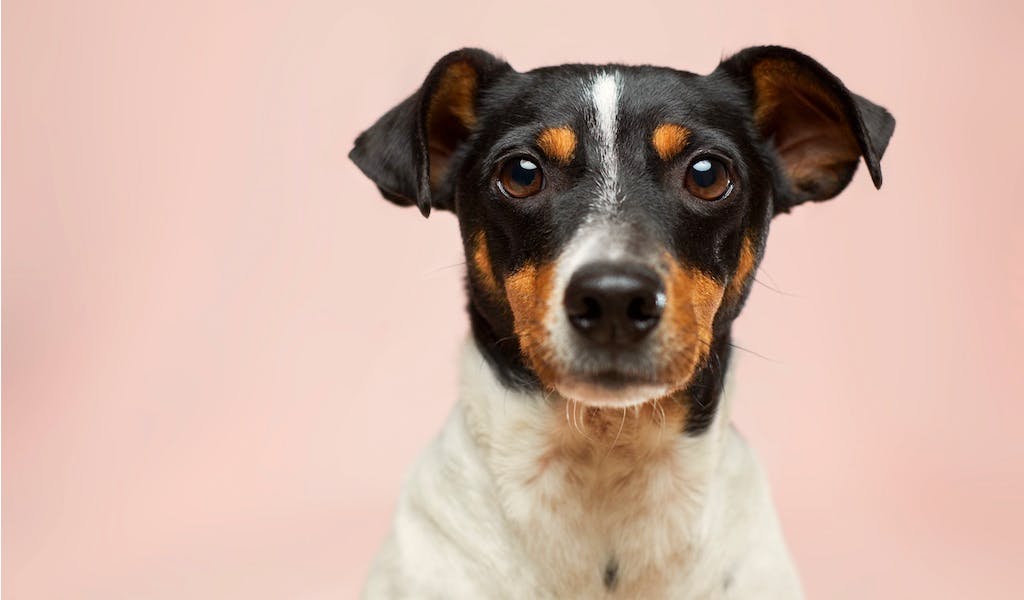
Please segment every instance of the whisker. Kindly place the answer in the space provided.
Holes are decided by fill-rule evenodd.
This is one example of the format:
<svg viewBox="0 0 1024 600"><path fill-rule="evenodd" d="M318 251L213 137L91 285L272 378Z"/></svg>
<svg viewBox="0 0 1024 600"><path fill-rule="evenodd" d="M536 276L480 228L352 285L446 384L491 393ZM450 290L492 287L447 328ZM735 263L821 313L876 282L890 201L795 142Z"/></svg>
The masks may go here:
<svg viewBox="0 0 1024 600"><path fill-rule="evenodd" d="M516 339L516 337L514 334L512 335L501 338L498 339L492 342L492 345L497 346L498 344Z"/></svg>
<svg viewBox="0 0 1024 600"><path fill-rule="evenodd" d="M778 360L768 357L757 352L741 346L729 342L730 347L743 351L773 363L781 363Z"/></svg>
<svg viewBox="0 0 1024 600"><path fill-rule="evenodd" d="M784 296L801 298L801 295L784 291L778 286L778 284L766 269L765 269L763 265L758 270L758 274L763 273L771 283L771 285L762 281L757 276L753 277L755 282L772 291Z"/></svg>
<svg viewBox="0 0 1024 600"><path fill-rule="evenodd" d="M445 271L467 265L466 261L462 261L455 263L441 266L425 272L423 275L433 275L443 271Z"/></svg>
<svg viewBox="0 0 1024 600"><path fill-rule="evenodd" d="M571 426L572 428L572 423L570 419L569 412L569 400L565 400L565 413L567 425Z"/></svg>
<svg viewBox="0 0 1024 600"><path fill-rule="evenodd" d="M666 423L667 417L664 408L661 404L660 399L654 399L654 407L660 415L659 423L658 446L661 443Z"/></svg>
<svg viewBox="0 0 1024 600"><path fill-rule="evenodd" d="M623 430L624 425L628 408L623 406L622 411L622 419L620 422L620 426L615 437L602 458L600 462L603 463L608 457L611 453L616 445L621 434Z"/></svg>
<svg viewBox="0 0 1024 600"><path fill-rule="evenodd" d="M589 442L593 442L593 439L585 433L584 429L585 423L585 416L583 412L581 412L587 408L574 400L573 401L574 410L573 408L574 420L578 409L579 411L579 422L576 430Z"/></svg>

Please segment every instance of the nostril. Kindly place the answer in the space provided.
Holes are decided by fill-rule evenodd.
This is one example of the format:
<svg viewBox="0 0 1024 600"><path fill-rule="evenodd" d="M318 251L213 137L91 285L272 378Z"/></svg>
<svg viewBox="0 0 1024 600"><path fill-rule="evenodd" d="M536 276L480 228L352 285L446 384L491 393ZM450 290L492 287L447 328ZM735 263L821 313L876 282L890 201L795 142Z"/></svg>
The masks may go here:
<svg viewBox="0 0 1024 600"><path fill-rule="evenodd" d="M574 325L582 329L589 329L594 327L601 320L602 312L600 302L595 298L587 296L582 298L577 302L575 308L568 309L569 317Z"/></svg>
<svg viewBox="0 0 1024 600"><path fill-rule="evenodd" d="M632 299L627 306L626 313L627 318L634 323L637 328L644 329L648 329L657 323L663 311L664 303L664 294L658 293L647 295L639 296Z"/></svg>

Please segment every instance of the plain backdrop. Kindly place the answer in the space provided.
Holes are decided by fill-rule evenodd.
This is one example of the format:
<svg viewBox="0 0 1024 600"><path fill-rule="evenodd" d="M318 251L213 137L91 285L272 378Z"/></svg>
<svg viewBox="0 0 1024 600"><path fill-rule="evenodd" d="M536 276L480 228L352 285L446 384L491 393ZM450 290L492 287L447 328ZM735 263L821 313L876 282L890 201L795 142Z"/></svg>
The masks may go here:
<svg viewBox="0 0 1024 600"><path fill-rule="evenodd" d="M775 220L764 266L737 331L735 418L766 466L787 536L810 598L1020 598L1024 531L1023 352L1024 314L1021 70L1024 6L1019 0L979 2L532 2L169 2L20 0L3 3L3 593L11 598L353 598L385 533L404 471L439 428L454 401L456 352L467 330L461 285L464 270L454 217L390 206L345 157L355 135L417 87L437 57L470 44L495 51L521 70L568 61L650 63L709 73L723 56L752 44L791 45L819 59L857 92L891 109L898 123L883 165L886 185L876 193L863 169L841 197Z"/></svg>

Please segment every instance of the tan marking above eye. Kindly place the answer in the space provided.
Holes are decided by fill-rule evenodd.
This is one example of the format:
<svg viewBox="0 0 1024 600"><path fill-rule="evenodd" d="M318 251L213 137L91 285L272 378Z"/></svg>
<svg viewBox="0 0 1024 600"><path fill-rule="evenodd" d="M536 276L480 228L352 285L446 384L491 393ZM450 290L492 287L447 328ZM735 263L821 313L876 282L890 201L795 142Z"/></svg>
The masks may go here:
<svg viewBox="0 0 1024 600"><path fill-rule="evenodd" d="M653 147L661 159L667 161L678 155L684 149L690 133L688 129L677 124L666 123L658 126L654 131L651 139Z"/></svg>
<svg viewBox="0 0 1024 600"><path fill-rule="evenodd" d="M563 166L569 164L574 156L577 143L577 136L571 128L563 126L544 129L537 138L537 143L542 152L551 160Z"/></svg>

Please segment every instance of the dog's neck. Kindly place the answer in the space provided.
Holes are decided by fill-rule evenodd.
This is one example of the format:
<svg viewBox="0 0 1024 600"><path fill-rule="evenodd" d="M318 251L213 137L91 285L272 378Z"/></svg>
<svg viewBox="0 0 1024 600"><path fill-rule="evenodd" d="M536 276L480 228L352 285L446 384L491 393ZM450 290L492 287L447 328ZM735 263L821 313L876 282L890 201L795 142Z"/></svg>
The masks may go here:
<svg viewBox="0 0 1024 600"><path fill-rule="evenodd" d="M664 398L631 408L590 408L549 393L511 389L501 379L472 339L463 350L460 401L455 418L463 420L461 444L446 443L460 454L468 450L488 473L481 488L472 490L476 502L495 501L486 510L499 514L545 581L557 582L556 588L568 594L594 584L594 572L604 572L604 592L617 586L630 597L655 597L707 545L716 503L713 498L729 440L728 402L722 400L701 434L686 433L691 403L679 398ZM458 447L467 442L473 448Z"/></svg>

